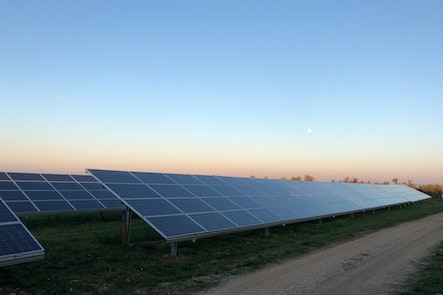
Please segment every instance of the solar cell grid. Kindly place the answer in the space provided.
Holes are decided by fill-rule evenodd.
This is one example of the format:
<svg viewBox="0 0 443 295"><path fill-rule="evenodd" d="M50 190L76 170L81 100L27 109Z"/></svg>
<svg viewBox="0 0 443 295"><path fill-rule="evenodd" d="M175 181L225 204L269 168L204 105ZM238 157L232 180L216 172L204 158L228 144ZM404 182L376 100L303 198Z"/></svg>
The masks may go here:
<svg viewBox="0 0 443 295"><path fill-rule="evenodd" d="M176 182L180 184L203 184L203 183L193 176L191 175L171 174L167 174L168 177L172 179Z"/></svg>
<svg viewBox="0 0 443 295"><path fill-rule="evenodd" d="M6 222L17 221L17 219L15 215L9 210L4 202L0 202L0 223Z"/></svg>
<svg viewBox="0 0 443 295"><path fill-rule="evenodd" d="M321 183L257 179L196 175L164 174L159 173L92 170L88 171L112 191L129 207L157 230L162 236L171 241L190 239L222 232L227 232L279 224L342 214L364 210L369 202L375 208L400 201L408 201L412 196L396 198L391 197L396 193L383 192L383 188L373 186L356 188L359 184ZM142 192L138 195L130 193L135 184L134 179L152 189L156 194ZM418 199L428 197L423 195L415 196L422 193L416 192L412 194Z"/></svg>
<svg viewBox="0 0 443 295"><path fill-rule="evenodd" d="M207 212L214 211L212 208L199 199L197 198L185 198L177 199L179 198L175 199L170 199L170 202L185 213Z"/></svg>
<svg viewBox="0 0 443 295"><path fill-rule="evenodd" d="M205 184L212 185L225 185L225 183L221 180L218 178L214 176L209 176L199 175L194 176L200 181Z"/></svg>
<svg viewBox="0 0 443 295"><path fill-rule="evenodd" d="M93 183L98 181L91 176L89 175L69 175L77 181L79 182L83 182L87 183L91 182Z"/></svg>
<svg viewBox="0 0 443 295"><path fill-rule="evenodd" d="M155 173L134 172L132 174L143 182L147 184L176 184L173 180L162 174L156 173Z"/></svg>
<svg viewBox="0 0 443 295"><path fill-rule="evenodd" d="M123 206L114 194L110 193L106 188L90 175L39 174L33 173L15 173L2 172L3 178L8 179L0 181L0 198L4 200L17 214L30 214L61 211L62 212L82 210L122 209Z"/></svg>
<svg viewBox="0 0 443 295"><path fill-rule="evenodd" d="M17 200L22 200L26 201L28 200L26 196L20 191L0 191L0 199L1 197L4 201Z"/></svg>
<svg viewBox="0 0 443 295"><path fill-rule="evenodd" d="M8 173L9 177L14 180L17 181L44 181L43 177L39 174L33 173L10 173L12 172Z"/></svg>
<svg viewBox="0 0 443 295"><path fill-rule="evenodd" d="M190 215L190 217L207 230L210 231L228 229L236 226L235 224L219 213L215 212L213 213L206 213L194 214Z"/></svg>
<svg viewBox="0 0 443 295"><path fill-rule="evenodd" d="M123 183L116 184L112 184L112 183L107 186L111 189L116 193L124 198L132 199L135 198L142 198L140 199L149 198L158 198L160 197L157 193L147 186L143 184L132 184L134 183L126 184L121 184Z"/></svg>
<svg viewBox="0 0 443 295"><path fill-rule="evenodd" d="M171 185L167 184L165 185L150 185L150 187L160 194L162 196L165 198L176 198L189 197L191 198L196 196L194 195L179 185Z"/></svg>
<svg viewBox="0 0 443 295"><path fill-rule="evenodd" d="M0 189L1 191L6 190L18 190L17 186L11 181L0 181Z"/></svg>
<svg viewBox="0 0 443 295"><path fill-rule="evenodd" d="M175 216L167 216L153 217L149 219L149 223L152 225L166 238L170 236L180 236L191 232L196 234L205 232L205 230L195 222L188 217L184 215L179 215Z"/></svg>
<svg viewBox="0 0 443 295"><path fill-rule="evenodd" d="M81 190L79 191L85 190L80 185L74 182L51 182L50 184L57 190L61 191L70 190Z"/></svg>
<svg viewBox="0 0 443 295"><path fill-rule="evenodd" d="M258 209L252 209L248 210L248 212L257 217L263 222L267 222L270 223L280 221L282 220L282 217L279 216L274 213L270 210L265 208L260 208Z"/></svg>
<svg viewBox="0 0 443 295"><path fill-rule="evenodd" d="M4 202L4 201L0 199L0 266L10 265L26 261L41 259L44 254L44 250L42 247L25 227L17 217Z"/></svg>
<svg viewBox="0 0 443 295"><path fill-rule="evenodd" d="M42 174L43 177L48 181L52 182L56 182L60 181L63 182L71 182L75 181L73 179L70 175L56 174Z"/></svg>
<svg viewBox="0 0 443 295"><path fill-rule="evenodd" d="M12 210L14 212L17 214L28 213L38 213L38 211L36 207L30 202L16 201L10 201L9 200L8 205Z"/></svg>

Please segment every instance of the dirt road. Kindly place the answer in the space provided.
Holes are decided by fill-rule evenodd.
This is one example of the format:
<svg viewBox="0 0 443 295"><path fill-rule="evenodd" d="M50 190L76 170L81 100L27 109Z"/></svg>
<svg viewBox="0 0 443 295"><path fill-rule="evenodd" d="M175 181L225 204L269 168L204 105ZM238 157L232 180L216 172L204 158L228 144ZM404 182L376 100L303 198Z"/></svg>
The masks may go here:
<svg viewBox="0 0 443 295"><path fill-rule="evenodd" d="M443 240L443 214L437 214L422 219L379 231L360 238L297 258L230 281L223 285L201 294L215 295L236 294L264 294L268 295L281 294L355 294L389 294L414 271L414 265L419 259L428 255L437 244Z"/></svg>

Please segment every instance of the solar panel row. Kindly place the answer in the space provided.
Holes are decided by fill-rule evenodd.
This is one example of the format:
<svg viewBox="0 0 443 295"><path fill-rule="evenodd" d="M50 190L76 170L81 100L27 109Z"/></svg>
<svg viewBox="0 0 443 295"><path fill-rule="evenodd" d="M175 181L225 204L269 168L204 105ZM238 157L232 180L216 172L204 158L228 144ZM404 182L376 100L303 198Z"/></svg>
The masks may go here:
<svg viewBox="0 0 443 295"><path fill-rule="evenodd" d="M44 258L44 249L37 241L5 203L0 198L0 266L10 265L27 261L31 261Z"/></svg>
<svg viewBox="0 0 443 295"><path fill-rule="evenodd" d="M51 212L64 212L90 210L119 209L123 208L118 198L106 189L92 177L88 175L45 174L31 173L20 173L2 172L0 175L0 198L4 200L13 211L18 214L46 213Z"/></svg>
<svg viewBox="0 0 443 295"><path fill-rule="evenodd" d="M115 171L88 169L90 173L118 196L132 210L161 234L167 241L178 241L235 231L264 227L341 214L356 212L426 199L427 195L401 185L380 185L289 181L245 178L153 173L143 172Z"/></svg>

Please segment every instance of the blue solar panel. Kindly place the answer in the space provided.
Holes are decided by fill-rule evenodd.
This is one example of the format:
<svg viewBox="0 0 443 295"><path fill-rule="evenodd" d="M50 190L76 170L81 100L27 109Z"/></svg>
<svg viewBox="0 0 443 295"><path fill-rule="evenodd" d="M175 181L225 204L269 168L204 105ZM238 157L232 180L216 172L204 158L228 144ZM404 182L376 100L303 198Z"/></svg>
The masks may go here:
<svg viewBox="0 0 443 295"><path fill-rule="evenodd" d="M150 198L155 198L160 196L150 188L143 184L109 184L109 187L116 193L124 198L143 198L141 199Z"/></svg>
<svg viewBox="0 0 443 295"><path fill-rule="evenodd" d="M263 207L252 199L254 198L248 197L231 197L233 198L228 198L242 208L246 209L251 208L258 208Z"/></svg>
<svg viewBox="0 0 443 295"><path fill-rule="evenodd" d="M244 195L244 194L230 186L226 185L215 185L210 187L221 194L221 195L226 196L240 196Z"/></svg>
<svg viewBox="0 0 443 295"><path fill-rule="evenodd" d="M51 182L51 184L55 189L60 191L67 190L84 190L78 183L70 182Z"/></svg>
<svg viewBox="0 0 443 295"><path fill-rule="evenodd" d="M221 213L225 216L231 220L239 226L249 226L262 224L263 222L259 220L259 219L255 217L247 211L245 210L239 210L235 211L228 211Z"/></svg>
<svg viewBox="0 0 443 295"><path fill-rule="evenodd" d="M182 199L170 199L170 202L185 213L208 212L213 211L215 210L213 209L199 199L195 198L184 198Z"/></svg>
<svg viewBox="0 0 443 295"><path fill-rule="evenodd" d="M73 179L70 175L58 174L42 174L42 175L47 181L54 182L72 182L73 180Z"/></svg>
<svg viewBox="0 0 443 295"><path fill-rule="evenodd" d="M43 177L39 174L33 173L10 173L12 172L8 173L9 177L11 177L12 180L19 181L44 181Z"/></svg>
<svg viewBox="0 0 443 295"><path fill-rule="evenodd" d="M45 191L54 190L54 189L49 183L45 182L17 182L17 185L23 190L28 190L32 191L36 190Z"/></svg>
<svg viewBox="0 0 443 295"><path fill-rule="evenodd" d="M32 201L45 200L63 200L63 198L58 192L54 191L27 191L26 194Z"/></svg>
<svg viewBox="0 0 443 295"><path fill-rule="evenodd" d="M9 224L5 225L0 225L0 241L1 239L0 248L0 257L10 255L16 255L20 253L30 252L32 251L41 249L38 244L26 230L21 224Z"/></svg>
<svg viewBox="0 0 443 295"><path fill-rule="evenodd" d="M172 174L167 174L167 176L175 181L180 184L204 184L192 175L190 175Z"/></svg>
<svg viewBox="0 0 443 295"><path fill-rule="evenodd" d="M238 231L245 229L264 227L360 211L429 198L428 196L404 186L391 186L352 184L287 181L196 175L164 174L160 173L95 170L88 170L94 177L117 196L127 206L152 226L164 237L170 241L190 239L211 235L221 232Z"/></svg>
<svg viewBox="0 0 443 295"><path fill-rule="evenodd" d="M250 213L261 220L266 223L270 223L280 221L285 219L277 215L270 210L265 208L260 208L258 209L251 209L247 211Z"/></svg>
<svg viewBox="0 0 443 295"><path fill-rule="evenodd" d="M215 197L213 198L202 198L202 200L203 200L213 208L216 210L221 211L232 210L241 209L240 207L233 202L227 198L223 197Z"/></svg>
<svg viewBox="0 0 443 295"><path fill-rule="evenodd" d="M123 209L123 206L116 196L110 192L100 183L93 177L89 175L44 174L30 173L14 173L2 172L0 183L0 198L4 200L16 214L50 213L58 211L65 212L82 210L92 210Z"/></svg>
<svg viewBox="0 0 443 295"><path fill-rule="evenodd" d="M162 174L156 173L135 172L132 174L143 182L149 184L176 184L173 180Z"/></svg>
<svg viewBox="0 0 443 295"><path fill-rule="evenodd" d="M184 187L189 191L195 195L199 197L205 197L220 196L222 195L210 187L206 185L185 185Z"/></svg>
<svg viewBox="0 0 443 295"><path fill-rule="evenodd" d="M106 208L102 205L96 200L74 200L69 202L71 203L71 204L75 209L80 210L91 210L95 209L98 210L102 210Z"/></svg>
<svg viewBox="0 0 443 295"><path fill-rule="evenodd" d="M166 200L160 199L147 199L143 200L126 200L127 204L134 209L137 208L137 212L143 216L153 216L162 215L179 214L180 212L179 210Z"/></svg>
<svg viewBox="0 0 443 295"><path fill-rule="evenodd" d="M0 198L1 198L5 201L20 200L24 201L28 201L27 197L20 191L2 191L0 194Z"/></svg>
<svg viewBox="0 0 443 295"><path fill-rule="evenodd" d="M106 190L102 190L98 191L98 190L96 191L89 191L95 198L101 201L102 200L119 200L115 195L110 192Z"/></svg>
<svg viewBox="0 0 443 295"><path fill-rule="evenodd" d="M92 176L88 175L69 175L77 181L83 183L93 182L97 182Z"/></svg>
<svg viewBox="0 0 443 295"><path fill-rule="evenodd" d="M86 191L60 191L60 193L63 197L69 201L78 200L89 200L94 199L93 195Z"/></svg>
<svg viewBox="0 0 443 295"><path fill-rule="evenodd" d="M17 220L17 219L13 212L8 209L10 208L7 208L6 204L2 202L0 202L0 223L15 221Z"/></svg>
<svg viewBox="0 0 443 295"><path fill-rule="evenodd" d="M235 227L235 224L219 213L215 212L213 213L203 213L190 215L190 217L207 230L212 231L228 229Z"/></svg>
<svg viewBox="0 0 443 295"><path fill-rule="evenodd" d="M18 190L18 189L12 181L7 181L9 182L4 181L0 181L0 190L6 190L4 191L13 190Z"/></svg>
<svg viewBox="0 0 443 295"><path fill-rule="evenodd" d="M188 217L184 215L178 215L173 217L170 216L154 217L149 218L149 222L162 234L166 237L186 235L190 232L198 234L199 233L204 233L205 231L203 228L193 221Z"/></svg>
<svg viewBox="0 0 443 295"><path fill-rule="evenodd" d="M53 201L35 201L34 203L37 208L42 212L59 212L66 211L70 212L71 211L75 211L75 210L67 201L61 200L55 200Z"/></svg>
<svg viewBox="0 0 443 295"><path fill-rule="evenodd" d="M9 204L8 205L11 209L11 210L17 214L34 213L38 213L38 209L30 202L26 201L25 202L21 201L11 201L7 203Z"/></svg>
<svg viewBox="0 0 443 295"><path fill-rule="evenodd" d="M37 241L5 203L0 198L0 266L12 265L13 264L40 259L44 257L44 249Z"/></svg>
<svg viewBox="0 0 443 295"><path fill-rule="evenodd" d="M193 194L183 188L182 186L178 185L151 185L152 188L156 191L162 196L166 198L171 198L190 197L195 197Z"/></svg>

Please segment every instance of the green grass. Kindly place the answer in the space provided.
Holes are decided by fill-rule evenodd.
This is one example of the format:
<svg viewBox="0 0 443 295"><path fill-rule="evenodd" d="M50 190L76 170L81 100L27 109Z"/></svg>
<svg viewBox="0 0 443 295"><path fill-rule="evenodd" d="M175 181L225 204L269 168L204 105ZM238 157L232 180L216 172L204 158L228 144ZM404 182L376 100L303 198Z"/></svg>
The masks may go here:
<svg viewBox="0 0 443 295"><path fill-rule="evenodd" d="M419 269L418 275L411 279L411 283L406 286L407 291L403 291L398 294L401 295L413 295L436 294L443 294L443 243L442 241L431 256L427 257L423 260Z"/></svg>
<svg viewBox="0 0 443 295"><path fill-rule="evenodd" d="M319 222L309 222L272 228L270 237L265 237L264 230L259 230L232 235L178 243L178 257L169 257L170 247L158 234L139 219L134 219L131 234L132 247L122 246L123 226L121 212L106 212L100 220L98 213L34 216L22 220L46 249L45 260L0 268L0 294L35 294L176 294L191 293L211 287L228 277L248 272L285 259L303 254L315 249L360 236L366 233L407 221L416 219L443 211L443 203L437 198L426 202L401 208L397 206L391 210L379 210L374 214L370 212L356 214L352 220L349 216L325 219L320 227ZM423 293L404 293L408 294L425 294Z"/></svg>

